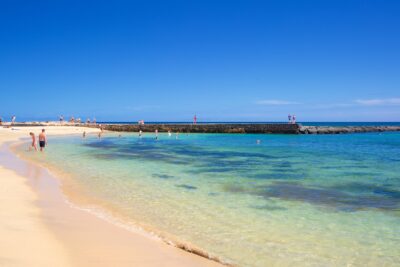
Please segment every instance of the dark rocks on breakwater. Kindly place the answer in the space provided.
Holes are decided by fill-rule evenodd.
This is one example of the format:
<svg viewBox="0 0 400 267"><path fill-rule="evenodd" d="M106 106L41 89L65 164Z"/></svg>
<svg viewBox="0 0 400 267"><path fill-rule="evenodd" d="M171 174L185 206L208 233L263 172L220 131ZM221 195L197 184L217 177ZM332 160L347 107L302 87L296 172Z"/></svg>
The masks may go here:
<svg viewBox="0 0 400 267"><path fill-rule="evenodd" d="M299 126L299 134L332 134L355 133L376 132L399 131L400 131L400 126L342 126L344 127L338 126Z"/></svg>
<svg viewBox="0 0 400 267"><path fill-rule="evenodd" d="M332 134L355 133L375 132L396 131L400 131L400 126L321 126L303 126L300 124L281 124L278 123L274 124L195 124L197 125L189 124L147 124L143 125L133 124L103 124L102 126L104 130L123 132L138 132L141 130L144 132L154 132L156 129L160 132L169 132L167 131L185 133L265 133L288 134ZM98 125L90 127L100 127Z"/></svg>
<svg viewBox="0 0 400 267"><path fill-rule="evenodd" d="M138 132L140 129L144 132L154 132L156 129L160 132L165 132L172 131L170 132L191 133L269 133L292 134L298 134L300 127L298 124L280 124L275 124L195 124L147 124L143 125L133 124L103 124L102 126L104 130L115 131L134 132Z"/></svg>

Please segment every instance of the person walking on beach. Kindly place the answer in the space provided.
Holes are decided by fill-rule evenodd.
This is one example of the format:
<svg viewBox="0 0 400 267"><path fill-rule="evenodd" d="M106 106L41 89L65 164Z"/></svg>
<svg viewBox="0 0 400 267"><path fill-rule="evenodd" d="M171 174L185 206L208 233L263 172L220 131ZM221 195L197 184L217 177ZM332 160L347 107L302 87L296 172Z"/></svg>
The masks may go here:
<svg viewBox="0 0 400 267"><path fill-rule="evenodd" d="M16 120L16 116L14 114L11 119L11 125L15 125L14 124Z"/></svg>
<svg viewBox="0 0 400 267"><path fill-rule="evenodd" d="M296 116L294 115L292 115L292 124L296 124Z"/></svg>
<svg viewBox="0 0 400 267"><path fill-rule="evenodd" d="M59 118L60 124L63 124L64 118L63 114L62 116L61 114Z"/></svg>
<svg viewBox="0 0 400 267"><path fill-rule="evenodd" d="M290 124L292 121L292 117L289 113L288 118L288 123Z"/></svg>
<svg viewBox="0 0 400 267"><path fill-rule="evenodd" d="M45 133L45 129L42 129L42 131L39 135L39 141L40 151L42 152L44 149L47 143L47 139Z"/></svg>
<svg viewBox="0 0 400 267"><path fill-rule="evenodd" d="M29 150L33 149L32 148L36 151L37 151L36 138L34 133L32 132L30 132L29 135L31 136L32 140L31 147L30 145Z"/></svg>

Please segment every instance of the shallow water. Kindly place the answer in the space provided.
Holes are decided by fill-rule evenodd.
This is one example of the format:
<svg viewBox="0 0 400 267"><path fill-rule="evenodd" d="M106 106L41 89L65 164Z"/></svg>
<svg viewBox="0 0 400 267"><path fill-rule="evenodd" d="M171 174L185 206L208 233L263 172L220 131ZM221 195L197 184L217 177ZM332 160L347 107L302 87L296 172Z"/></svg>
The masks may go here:
<svg viewBox="0 0 400 267"><path fill-rule="evenodd" d="M161 134L157 142L152 134L146 134L140 139L134 134L125 134L120 138L114 134L108 134L102 139L90 136L84 140L78 137L53 138L49 140L49 146L45 154L23 153L27 157L41 161L66 173L71 173L71 183L91 197L92 202L86 205L100 204L127 218L153 227L163 233L167 233L183 241L189 242L229 262L245 266L396 266L400 260L400 133L369 133L365 134L331 135L284 135L182 134L177 138Z"/></svg>

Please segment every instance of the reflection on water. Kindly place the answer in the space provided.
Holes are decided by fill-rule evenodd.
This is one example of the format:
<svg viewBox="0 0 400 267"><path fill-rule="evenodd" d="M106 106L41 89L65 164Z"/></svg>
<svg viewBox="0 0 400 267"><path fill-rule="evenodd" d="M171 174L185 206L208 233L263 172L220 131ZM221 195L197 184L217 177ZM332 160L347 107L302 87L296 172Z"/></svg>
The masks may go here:
<svg viewBox="0 0 400 267"><path fill-rule="evenodd" d="M85 140L75 137L62 138L51 140L45 159L47 163L73 174L71 178L94 197L133 220L142 222L196 245L213 254L243 266L265 266L269 265L290 266L395 266L400 260L400 164L396 164L400 159L400 133L386 133L381 134L317 135L313 136L197 134L183 135L177 140L161 133L158 142L150 136L140 139L134 134L119 138L111 134L100 140L91 136ZM261 138L261 145L255 142Z"/></svg>

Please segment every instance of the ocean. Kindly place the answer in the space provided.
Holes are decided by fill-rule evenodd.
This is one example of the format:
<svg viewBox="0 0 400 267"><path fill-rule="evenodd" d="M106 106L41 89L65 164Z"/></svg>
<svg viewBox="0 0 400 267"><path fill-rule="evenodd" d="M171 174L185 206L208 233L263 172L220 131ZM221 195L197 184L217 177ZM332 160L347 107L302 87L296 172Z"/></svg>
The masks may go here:
<svg viewBox="0 0 400 267"><path fill-rule="evenodd" d="M83 138L75 136L49 138L49 144L45 153L26 153L26 144L20 147L18 153L62 174L64 191L71 201L79 205L142 227L166 239L191 244L226 262L242 266L396 266L400 261L400 133L387 132L334 135L202 134L182 134L169 136L163 132L156 141L154 134L146 133L140 139L136 133L107 133L100 139L93 135Z"/></svg>

